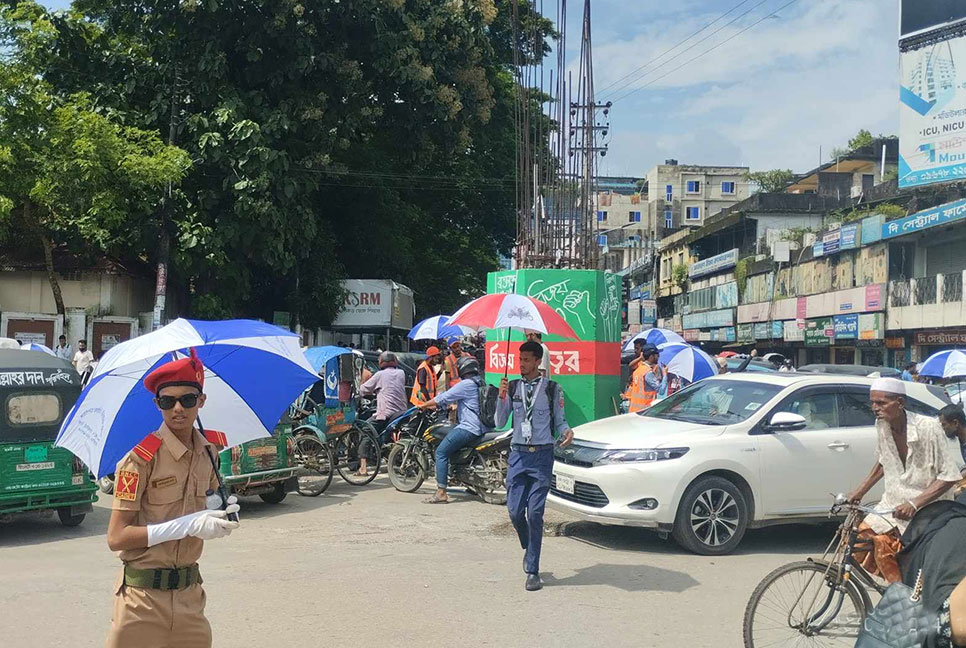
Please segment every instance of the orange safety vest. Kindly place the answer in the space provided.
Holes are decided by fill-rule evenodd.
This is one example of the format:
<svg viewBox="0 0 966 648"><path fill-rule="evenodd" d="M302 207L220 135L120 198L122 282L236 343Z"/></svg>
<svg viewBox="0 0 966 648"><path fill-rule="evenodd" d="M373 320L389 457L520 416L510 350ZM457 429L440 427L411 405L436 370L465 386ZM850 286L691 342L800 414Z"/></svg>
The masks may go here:
<svg viewBox="0 0 966 648"><path fill-rule="evenodd" d="M652 371L652 367L643 361L635 370L626 395L629 402L629 406L628 411L633 413L645 409L651 405L657 396L657 390L653 390L648 387L645 377L648 372Z"/></svg>
<svg viewBox="0 0 966 648"><path fill-rule="evenodd" d="M457 359L451 352L445 359L445 364L448 375L448 386L451 388L460 381L457 368Z"/></svg>
<svg viewBox="0 0 966 648"><path fill-rule="evenodd" d="M417 369L417 375L412 390L410 400L411 403L418 406L433 399L437 394L437 389L438 379L433 367L429 365L427 361L423 361ZM424 394L422 387L418 380L418 373L420 369L425 369L429 382L428 388L429 394Z"/></svg>

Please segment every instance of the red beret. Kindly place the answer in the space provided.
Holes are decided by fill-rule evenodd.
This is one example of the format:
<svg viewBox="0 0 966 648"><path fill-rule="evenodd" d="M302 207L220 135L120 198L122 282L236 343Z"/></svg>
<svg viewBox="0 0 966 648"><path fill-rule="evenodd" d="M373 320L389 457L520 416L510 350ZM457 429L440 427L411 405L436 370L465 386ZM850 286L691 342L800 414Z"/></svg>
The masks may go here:
<svg viewBox="0 0 966 648"><path fill-rule="evenodd" d="M204 383L204 366L192 348L190 357L169 362L156 369L145 377L143 381L145 387L151 392L157 394L164 386L178 385L195 386L202 391Z"/></svg>

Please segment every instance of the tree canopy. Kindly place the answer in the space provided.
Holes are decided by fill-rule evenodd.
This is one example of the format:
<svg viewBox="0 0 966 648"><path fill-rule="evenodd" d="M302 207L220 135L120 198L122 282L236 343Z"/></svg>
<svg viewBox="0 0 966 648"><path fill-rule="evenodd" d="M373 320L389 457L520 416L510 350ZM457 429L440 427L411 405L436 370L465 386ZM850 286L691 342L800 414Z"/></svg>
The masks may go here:
<svg viewBox="0 0 966 648"><path fill-rule="evenodd" d="M343 277L392 278L415 289L418 308L426 315L450 311L484 288L486 272L497 268L497 253L509 253L515 233L515 145L513 115L518 88L511 68L514 40L511 17L514 2L524 21L538 26L539 44L528 48L532 56L546 55L544 37L553 35L549 21L528 13L524 0L355 0L351 2L308 3L292 0L77 0L70 11L28 20L32 30L46 24L54 34L30 52L43 80L61 97L83 97L92 111L119 127L170 139L192 160L170 202L172 264L169 282L193 316L270 316L273 310L292 311L306 326L325 326L340 308ZM144 245L142 255L153 262L157 246Z"/></svg>
<svg viewBox="0 0 966 648"><path fill-rule="evenodd" d="M782 193L795 177L795 174L789 169L774 169L772 170L752 172L747 174L747 179L756 185L757 189L754 193Z"/></svg>

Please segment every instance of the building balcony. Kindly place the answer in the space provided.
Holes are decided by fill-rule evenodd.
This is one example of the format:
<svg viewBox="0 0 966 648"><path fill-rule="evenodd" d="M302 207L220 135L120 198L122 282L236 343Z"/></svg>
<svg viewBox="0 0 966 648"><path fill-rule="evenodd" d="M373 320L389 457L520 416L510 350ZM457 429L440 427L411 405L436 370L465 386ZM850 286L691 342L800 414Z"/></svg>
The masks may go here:
<svg viewBox="0 0 966 648"><path fill-rule="evenodd" d="M960 326L966 321L966 307L963 300L963 288L966 272L958 272L889 282L886 326L887 330L903 330Z"/></svg>

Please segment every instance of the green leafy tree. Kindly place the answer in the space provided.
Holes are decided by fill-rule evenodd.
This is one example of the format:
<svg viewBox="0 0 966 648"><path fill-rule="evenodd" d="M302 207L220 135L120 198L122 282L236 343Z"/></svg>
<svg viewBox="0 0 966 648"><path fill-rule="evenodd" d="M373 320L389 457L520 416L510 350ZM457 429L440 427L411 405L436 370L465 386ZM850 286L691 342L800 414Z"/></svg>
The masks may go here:
<svg viewBox="0 0 966 648"><path fill-rule="evenodd" d="M795 174L789 169L772 169L774 170L752 172L747 174L746 178L758 187L754 193L779 193L784 192L785 188L796 178Z"/></svg>
<svg viewBox="0 0 966 648"><path fill-rule="evenodd" d="M5 53L0 65L0 212L7 246L43 249L49 281L58 313L64 314L65 308L53 260L55 246L83 241L85 247L107 252L144 248L141 236L156 209L163 185L179 181L191 163L186 154L178 148L165 146L154 133L119 124L97 111L87 94L60 95L44 78L44 68L38 68L36 53L58 34L40 7L32 3L24 3L0 9L0 36Z"/></svg>
<svg viewBox="0 0 966 648"><path fill-rule="evenodd" d="M855 151L866 146L873 144L874 140L873 136L868 130L860 129L858 133L848 141L848 147L849 151Z"/></svg>

